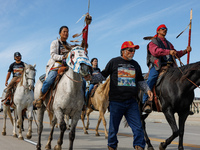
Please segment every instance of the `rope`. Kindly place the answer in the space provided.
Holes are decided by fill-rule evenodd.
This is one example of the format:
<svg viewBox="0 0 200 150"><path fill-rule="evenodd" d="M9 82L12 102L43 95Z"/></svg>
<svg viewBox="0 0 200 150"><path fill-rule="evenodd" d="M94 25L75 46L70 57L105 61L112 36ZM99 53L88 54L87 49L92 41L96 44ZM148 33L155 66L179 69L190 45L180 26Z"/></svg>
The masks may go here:
<svg viewBox="0 0 200 150"><path fill-rule="evenodd" d="M186 76L186 79L198 88L200 89L200 87L188 78ZM174 57L173 58L173 59L176 65L182 74L183 74L182 69L181 71L180 66L179 68ZM177 55L174 56L180 61L180 64L183 64L180 59L180 58L177 57Z"/></svg>

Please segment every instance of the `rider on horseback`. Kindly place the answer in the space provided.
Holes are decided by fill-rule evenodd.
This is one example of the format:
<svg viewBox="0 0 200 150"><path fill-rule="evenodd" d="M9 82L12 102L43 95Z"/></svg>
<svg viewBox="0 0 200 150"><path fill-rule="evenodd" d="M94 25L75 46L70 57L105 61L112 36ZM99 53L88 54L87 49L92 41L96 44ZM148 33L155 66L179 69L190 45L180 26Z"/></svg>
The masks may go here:
<svg viewBox="0 0 200 150"><path fill-rule="evenodd" d="M71 50L71 46L65 41L68 39L68 34L69 30L67 26L62 26L59 31L60 37L60 39L54 40L51 44L50 49L50 53L51 57L46 67L46 79L43 84L40 94L39 99L37 99L34 103L38 109L39 108L40 108L42 104L43 100L43 98L44 94L48 91L49 87L54 83L56 76L57 78L58 73L58 69L62 67L62 66L66 66L66 64L65 60L67 57L68 52Z"/></svg>
<svg viewBox="0 0 200 150"><path fill-rule="evenodd" d="M5 85L6 86L7 86L6 90L7 89L5 97L6 98L2 101L5 101L4 104L9 105L11 105L12 107L14 107L14 105L12 105L11 104L10 101L11 100L10 95L15 84L18 83L21 78L21 76L25 66L23 61L21 61L22 57L20 53L19 52L15 52L14 54L14 58L15 62L10 65L6 78ZM13 76L13 77L9 84L8 85L8 81L12 72Z"/></svg>
<svg viewBox="0 0 200 150"><path fill-rule="evenodd" d="M147 64L150 69L149 76L147 82L147 83L151 90L153 89L153 87L156 83L161 67L166 66L175 66L174 60L173 58L175 55L180 58L181 57L186 54L186 53L191 51L191 47L189 45L185 50L177 51L174 48L174 47L165 37L167 33L167 27L163 24L157 28L157 33L153 38L151 42L147 45ZM152 110L151 106L152 101L150 100L148 100L148 95L144 93L143 100L144 107L143 111L147 113L150 113Z"/></svg>
<svg viewBox="0 0 200 150"><path fill-rule="evenodd" d="M93 58L91 61L92 66L93 70L92 72L91 70L91 74L94 75L100 73L101 71L98 67L98 59L97 58ZM89 99L89 95L90 93L93 94L91 93L92 89L95 89L98 85L98 81L97 83L95 82L90 81L89 88L89 90L86 90L85 96L86 98L86 106L87 104Z"/></svg>

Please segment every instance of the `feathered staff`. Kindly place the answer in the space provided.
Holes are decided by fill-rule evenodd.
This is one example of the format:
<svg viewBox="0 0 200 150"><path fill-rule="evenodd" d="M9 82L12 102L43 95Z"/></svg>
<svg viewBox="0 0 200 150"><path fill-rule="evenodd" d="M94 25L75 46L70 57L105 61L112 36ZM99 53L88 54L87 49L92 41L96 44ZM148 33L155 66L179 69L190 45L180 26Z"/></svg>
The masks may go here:
<svg viewBox="0 0 200 150"><path fill-rule="evenodd" d="M72 36L73 38L78 37L81 35L82 35L82 39L81 48L82 46L85 50L87 54L88 52L87 53L88 42L87 44L88 40L88 34L89 24L91 24L92 18L89 14L90 0L88 2L88 13L87 13L80 18L77 22L79 22L82 18L83 17L85 16L85 21L86 25L85 26L80 34L76 34ZM73 40L75 41L70 41L73 42L80 42L77 40Z"/></svg>
<svg viewBox="0 0 200 150"><path fill-rule="evenodd" d="M191 8L190 15L190 21L189 25L185 28L186 29L182 31L176 38L178 38L189 26L189 33L188 42L188 46L190 46L191 40L191 32L192 18L192 10ZM189 64L190 54L190 52L188 52L187 59L187 64Z"/></svg>

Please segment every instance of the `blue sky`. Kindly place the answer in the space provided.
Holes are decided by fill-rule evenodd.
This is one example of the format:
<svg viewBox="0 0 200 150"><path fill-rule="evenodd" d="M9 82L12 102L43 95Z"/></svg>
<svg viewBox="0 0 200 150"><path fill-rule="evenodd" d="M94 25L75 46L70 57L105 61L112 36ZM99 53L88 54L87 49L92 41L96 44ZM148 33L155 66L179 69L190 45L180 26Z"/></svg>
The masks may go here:
<svg viewBox="0 0 200 150"><path fill-rule="evenodd" d="M191 45L192 47L192 51L190 55L190 63L199 61L200 51L199 47L200 23L200 0L169 0L165 1L159 0L125 0L90 0L90 14L93 18L91 25L89 27L89 35L88 44L89 58L97 57L99 61L99 68L102 70L110 59L120 55L120 48L123 42L129 40L133 41L134 44L140 45L140 49L135 54L134 59L140 63L143 73L148 71L146 64L146 47L149 41L142 40L144 36L152 36L156 34L156 28L161 24L166 24L168 31L166 38L173 44L176 50L182 50L186 48L188 44L188 30L186 30L177 40L176 37L189 23L191 7L193 10L192 35ZM81 16L87 13L88 9L88 0L35 0L31 1L23 0L0 0L0 65L0 92L5 88L5 81L9 65L14 61L13 56L14 52L19 51L22 55L22 60L29 64L36 64L37 73L36 80L45 72L45 67L50 57L50 45L52 41L59 37L58 30L63 25L67 25L69 28L69 37L67 41L73 40L72 35L81 32L84 25L83 19L77 23ZM181 58L181 59L184 64L186 64L187 55ZM200 97L200 90L196 90L195 95L196 96Z"/></svg>

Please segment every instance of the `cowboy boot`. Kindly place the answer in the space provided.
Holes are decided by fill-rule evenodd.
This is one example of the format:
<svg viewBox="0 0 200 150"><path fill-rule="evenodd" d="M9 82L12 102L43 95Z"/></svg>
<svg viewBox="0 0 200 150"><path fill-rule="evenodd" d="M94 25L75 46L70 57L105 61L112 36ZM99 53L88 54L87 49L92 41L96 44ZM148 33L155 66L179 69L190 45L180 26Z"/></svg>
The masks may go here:
<svg viewBox="0 0 200 150"><path fill-rule="evenodd" d="M135 150L143 150L145 149L139 146L135 146Z"/></svg>
<svg viewBox="0 0 200 150"><path fill-rule="evenodd" d="M33 102L33 105L37 107L37 108L41 108L41 107L43 103L43 97L44 93L43 95L42 91L40 91L40 94L38 99Z"/></svg>
<svg viewBox="0 0 200 150"><path fill-rule="evenodd" d="M147 113L148 114L152 112L152 101L148 100L147 100L144 105L143 108L143 112Z"/></svg>
<svg viewBox="0 0 200 150"><path fill-rule="evenodd" d="M108 150L117 150L117 148L114 149L114 148L108 146Z"/></svg>

